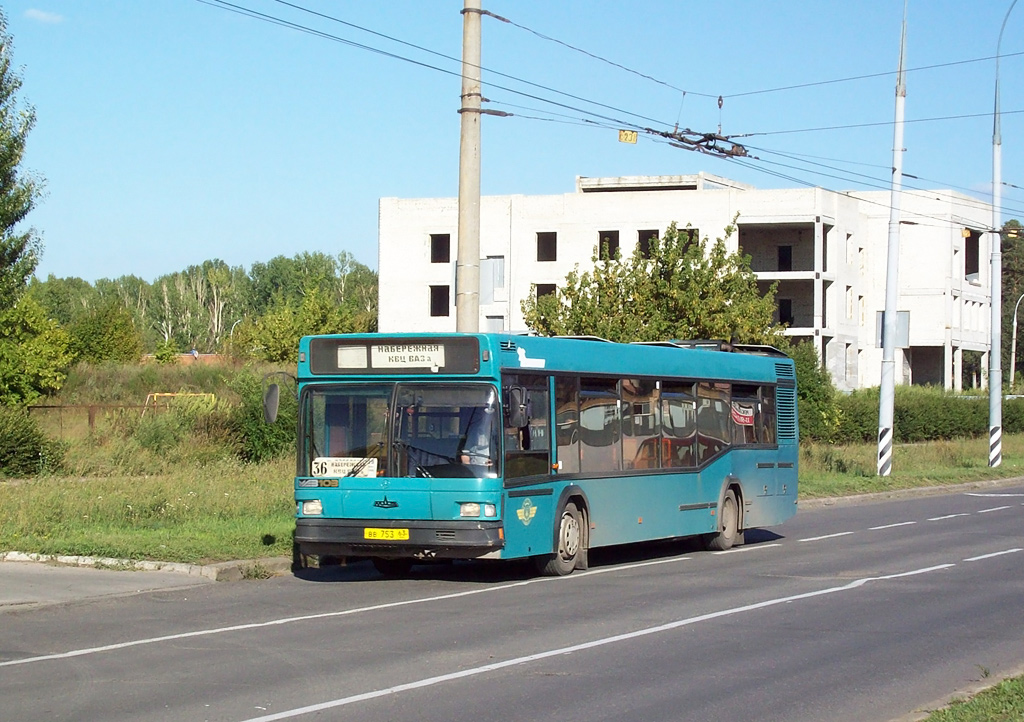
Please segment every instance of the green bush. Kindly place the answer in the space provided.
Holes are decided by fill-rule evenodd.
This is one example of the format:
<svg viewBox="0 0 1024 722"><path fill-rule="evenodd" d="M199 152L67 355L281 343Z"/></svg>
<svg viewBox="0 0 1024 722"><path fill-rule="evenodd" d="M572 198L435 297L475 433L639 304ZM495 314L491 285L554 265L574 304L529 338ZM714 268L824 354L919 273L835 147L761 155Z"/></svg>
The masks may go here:
<svg viewBox="0 0 1024 722"><path fill-rule="evenodd" d="M263 399L264 385L263 376L251 371L246 371L239 374L232 383L232 388L242 401L233 409L232 423L240 443L239 455L243 460L257 463L276 458L285 453L295 453L297 421L297 401L294 384L282 384L278 417L274 424L265 423L263 415ZM280 383L281 377L276 375L273 380Z"/></svg>
<svg viewBox="0 0 1024 722"><path fill-rule="evenodd" d="M135 439L143 449L159 454L165 455L179 446L186 437L186 425L178 415L170 412L165 413L151 413L142 418L135 430L133 435Z"/></svg>
<svg viewBox="0 0 1024 722"><path fill-rule="evenodd" d="M821 363L813 343L805 342L794 346L787 352L794 361L797 380L799 431L801 441L810 439L826 441L834 441L841 432L841 414L838 402L838 396L830 376Z"/></svg>
<svg viewBox="0 0 1024 722"><path fill-rule="evenodd" d="M63 449L59 443L47 439L35 421L26 410L0 406L0 476L15 477L31 476L41 472L57 471L62 467Z"/></svg>
<svg viewBox="0 0 1024 722"><path fill-rule="evenodd" d="M956 395L935 387L902 386L896 390L896 402L894 406L895 441L904 443L943 439L967 438L986 434L988 422L988 399Z"/></svg>
<svg viewBox="0 0 1024 722"><path fill-rule="evenodd" d="M898 386L895 390L893 417L894 421L894 438L897 443L911 443L947 439L970 438L986 435L988 427L988 396L967 396L946 391L938 387ZM879 410L879 388L856 390L839 398L841 422L835 441L846 444L871 442L877 439ZM1005 402L1003 407L1004 433L1014 433L1024 430L1024 399L1012 399Z"/></svg>
<svg viewBox="0 0 1024 722"><path fill-rule="evenodd" d="M879 387L856 390L848 395L839 395L838 402L842 419L840 437L843 443L874 442L877 438L879 414Z"/></svg>

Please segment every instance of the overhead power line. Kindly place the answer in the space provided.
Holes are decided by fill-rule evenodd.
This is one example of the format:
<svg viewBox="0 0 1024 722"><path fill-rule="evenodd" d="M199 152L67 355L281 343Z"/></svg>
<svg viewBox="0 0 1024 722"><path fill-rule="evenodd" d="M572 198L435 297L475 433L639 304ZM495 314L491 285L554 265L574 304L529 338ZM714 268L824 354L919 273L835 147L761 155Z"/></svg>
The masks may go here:
<svg viewBox="0 0 1024 722"><path fill-rule="evenodd" d="M743 138L759 136L813 132L889 126L893 125L893 121L880 121L876 122L828 126L772 131L768 131L734 134L730 137ZM992 118L992 112L984 113L967 114L929 118L906 120L905 123L920 123L944 121L979 118ZM1000 115L1011 115L1024 113L1024 110L1015 110L1011 111L1000 111Z"/></svg>
<svg viewBox="0 0 1024 722"><path fill-rule="evenodd" d="M581 54L678 92L712 99L721 98L727 99L799 89L896 75L898 71L886 71L845 77L735 93L703 93L692 90L680 88L668 82L616 62L597 54L544 34L534 29L488 11L483 11L484 15L489 16L530 33L544 40L557 44ZM946 62L907 69L903 71L908 73L996 60L996 56L985 57ZM998 57L1006 58L1024 55L1024 51L1011 53L1003 53Z"/></svg>
<svg viewBox="0 0 1024 722"><path fill-rule="evenodd" d="M726 136L719 133L704 133L686 129L660 130L612 117L505 86L488 82L488 86L589 117L580 120L579 124L597 127L634 129L650 136L652 140L668 143L674 147L700 152L740 163L745 167L804 186L822 186L799 178L752 164L748 161L770 162L749 155L746 148L733 140L741 135ZM283 27L460 78L461 73L357 42L225 0L197 0L198 2ZM572 99L668 127L667 123L531 82L520 78L481 67L481 70ZM285 0L274 0L280 4L340 23L454 62L462 62L452 57L303 7ZM529 116L518 117L542 121L567 123L573 121ZM826 177L843 178L811 170L811 172ZM511 116L515 114L498 111L491 114ZM746 134L748 136L773 134L768 132ZM945 223L944 219L934 217L935 221ZM885 125L888 123L873 123L864 125ZM553 116L553 111L540 111ZM787 166L776 163L780 168Z"/></svg>
<svg viewBox="0 0 1024 722"><path fill-rule="evenodd" d="M344 38L272 15L254 10L246 6L222 0L197 0L197 2L244 15L248 17L295 30L433 70L461 78L461 72L450 70ZM528 86L651 123L671 127L670 123L576 95L482 66L474 66L481 70ZM274 0L279 4L389 40L426 53L457 63L461 66L461 59L438 52L304 7L284 0ZM494 83L488 82L488 86L517 94L532 99L610 120L607 116L602 116L596 113ZM630 128L640 127L633 123L627 123Z"/></svg>

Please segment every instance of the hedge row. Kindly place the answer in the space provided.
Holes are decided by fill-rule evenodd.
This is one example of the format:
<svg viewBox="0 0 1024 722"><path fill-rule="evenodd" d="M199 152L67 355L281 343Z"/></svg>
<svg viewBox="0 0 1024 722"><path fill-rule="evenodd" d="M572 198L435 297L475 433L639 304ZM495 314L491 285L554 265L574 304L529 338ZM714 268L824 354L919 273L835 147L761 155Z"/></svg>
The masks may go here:
<svg viewBox="0 0 1024 722"><path fill-rule="evenodd" d="M947 393L940 389L925 387L901 386L896 389L893 415L895 442L902 443L985 436L988 432L989 416L989 399L985 392L970 396ZM837 394L835 403L836 423L824 434L821 424L812 423L805 425L801 417L801 438L846 443L873 442L877 440L879 416L879 388L854 391L848 395ZM1002 421L1004 433L1024 433L1024 399L1005 399L1002 406ZM814 413L809 410L801 409L801 413Z"/></svg>

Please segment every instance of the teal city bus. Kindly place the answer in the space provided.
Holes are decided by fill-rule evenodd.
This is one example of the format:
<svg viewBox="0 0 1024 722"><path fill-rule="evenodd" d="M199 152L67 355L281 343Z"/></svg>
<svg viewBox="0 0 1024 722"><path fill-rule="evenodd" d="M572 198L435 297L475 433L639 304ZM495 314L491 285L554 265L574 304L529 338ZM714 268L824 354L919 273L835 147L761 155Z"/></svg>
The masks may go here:
<svg viewBox="0 0 1024 722"><path fill-rule="evenodd" d="M798 443L794 362L776 349L711 342L615 343L592 338L553 338L496 334L367 334L304 336L299 347L295 565L304 567L311 558L370 558L382 574L401 575L417 562L446 559L533 559L543 574L562 575L587 567L589 549L659 539L699 537L708 548L723 550L743 543L745 529L781 524L796 511Z"/></svg>

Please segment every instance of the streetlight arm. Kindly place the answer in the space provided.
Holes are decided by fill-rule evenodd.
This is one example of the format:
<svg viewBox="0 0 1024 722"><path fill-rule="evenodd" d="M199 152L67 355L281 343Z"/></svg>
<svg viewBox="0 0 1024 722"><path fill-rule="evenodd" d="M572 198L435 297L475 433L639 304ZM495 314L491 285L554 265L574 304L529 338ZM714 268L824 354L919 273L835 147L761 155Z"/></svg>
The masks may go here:
<svg viewBox="0 0 1024 722"><path fill-rule="evenodd" d="M1010 392L1012 393L1015 381L1016 342L1017 332L1017 317L1018 309L1022 300L1024 300L1024 294L1022 294L1016 302L1013 315L1012 326L1011 354L1010 359L1010 377L1009 382Z"/></svg>

